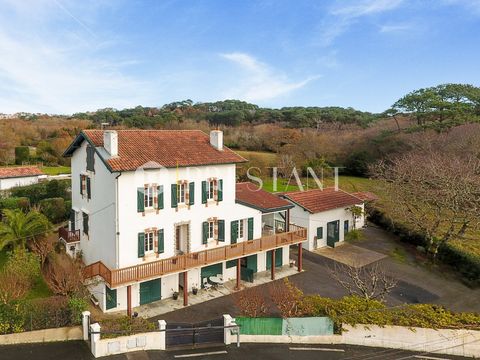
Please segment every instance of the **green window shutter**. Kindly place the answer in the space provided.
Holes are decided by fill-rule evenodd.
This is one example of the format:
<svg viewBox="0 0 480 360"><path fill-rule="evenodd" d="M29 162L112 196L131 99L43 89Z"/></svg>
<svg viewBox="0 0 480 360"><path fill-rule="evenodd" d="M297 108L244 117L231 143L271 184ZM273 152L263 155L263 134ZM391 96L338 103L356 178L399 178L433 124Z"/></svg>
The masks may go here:
<svg viewBox="0 0 480 360"><path fill-rule="evenodd" d="M221 179L218 180L217 201L223 201L223 180Z"/></svg>
<svg viewBox="0 0 480 360"><path fill-rule="evenodd" d="M83 231L87 236L89 232L89 215L87 213L83 213Z"/></svg>
<svg viewBox="0 0 480 360"><path fill-rule="evenodd" d="M86 179L86 183L87 197L89 199L91 199L91 180L88 176Z"/></svg>
<svg viewBox="0 0 480 360"><path fill-rule="evenodd" d="M207 202L207 183L206 181L202 181L202 204L208 203Z"/></svg>
<svg viewBox="0 0 480 360"><path fill-rule="evenodd" d="M233 244L237 243L238 235L238 221L232 221L231 224L231 244Z"/></svg>
<svg viewBox="0 0 480 360"><path fill-rule="evenodd" d="M208 222L203 222L202 225L202 243L205 244L207 243L208 235Z"/></svg>
<svg viewBox="0 0 480 360"><path fill-rule="evenodd" d="M80 175L80 194L83 195L83 190L82 183L83 175Z"/></svg>
<svg viewBox="0 0 480 360"><path fill-rule="evenodd" d="M139 187L138 189L137 187L137 212L144 212L144 189L143 187Z"/></svg>
<svg viewBox="0 0 480 360"><path fill-rule="evenodd" d="M254 227L254 219L252 218L248 218L248 240L252 240L253 239Z"/></svg>
<svg viewBox="0 0 480 360"><path fill-rule="evenodd" d="M194 203L194 194L195 184L194 182L190 182L189 185L189 205L193 205Z"/></svg>
<svg viewBox="0 0 480 360"><path fill-rule="evenodd" d="M157 233L158 241L158 247L157 252L159 253L163 253L164 251L164 229L159 229Z"/></svg>
<svg viewBox="0 0 480 360"><path fill-rule="evenodd" d="M323 239L323 227L317 227L317 239Z"/></svg>
<svg viewBox="0 0 480 360"><path fill-rule="evenodd" d="M163 185L159 185L161 186L157 186L157 208L159 209L163 209L164 207L164 194Z"/></svg>
<svg viewBox="0 0 480 360"><path fill-rule="evenodd" d="M145 237L145 235L142 231L142 233L138 233L138 257L144 257L145 253L144 251L145 249L145 245L144 241Z"/></svg>
<svg viewBox="0 0 480 360"><path fill-rule="evenodd" d="M172 208L176 208L178 203L177 196L177 191L178 185L176 184L171 184L171 206Z"/></svg>
<svg viewBox="0 0 480 360"><path fill-rule="evenodd" d="M220 241L224 242L225 240L225 221L223 220L219 220L217 221L218 227L218 241Z"/></svg>

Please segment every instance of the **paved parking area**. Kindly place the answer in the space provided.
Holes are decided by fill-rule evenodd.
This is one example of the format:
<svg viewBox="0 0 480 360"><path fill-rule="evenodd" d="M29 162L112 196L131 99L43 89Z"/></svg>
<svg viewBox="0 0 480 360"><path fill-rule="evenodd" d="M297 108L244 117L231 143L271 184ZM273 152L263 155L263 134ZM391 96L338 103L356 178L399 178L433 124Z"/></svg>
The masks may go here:
<svg viewBox="0 0 480 360"><path fill-rule="evenodd" d="M376 262L387 257L387 255L371 250L353 245L345 242L340 245L334 248L326 247L318 249L313 251L314 253L333 260L340 263L357 268L360 268L365 266Z"/></svg>

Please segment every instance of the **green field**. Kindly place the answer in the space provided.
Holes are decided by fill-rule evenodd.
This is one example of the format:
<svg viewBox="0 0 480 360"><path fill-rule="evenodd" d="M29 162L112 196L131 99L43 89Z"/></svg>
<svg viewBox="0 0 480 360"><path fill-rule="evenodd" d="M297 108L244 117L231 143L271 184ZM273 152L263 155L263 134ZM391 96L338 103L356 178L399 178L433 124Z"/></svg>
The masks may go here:
<svg viewBox="0 0 480 360"><path fill-rule="evenodd" d="M45 166L47 167L42 167L41 169L46 175L55 176L53 175L66 174L70 174L71 172L71 168L69 167L63 166L49 167Z"/></svg>
<svg viewBox="0 0 480 360"><path fill-rule="evenodd" d="M236 150L234 151L243 157L248 160L255 161L259 162L257 161L263 162L267 165L271 166L275 166L277 162L277 155L278 154L269 152L253 151Z"/></svg>

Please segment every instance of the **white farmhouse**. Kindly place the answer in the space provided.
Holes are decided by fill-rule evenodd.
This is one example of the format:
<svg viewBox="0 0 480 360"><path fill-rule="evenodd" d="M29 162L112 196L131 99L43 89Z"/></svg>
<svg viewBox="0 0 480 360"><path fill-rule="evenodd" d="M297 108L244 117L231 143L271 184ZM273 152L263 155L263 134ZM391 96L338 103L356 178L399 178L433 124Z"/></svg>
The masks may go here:
<svg viewBox="0 0 480 360"><path fill-rule="evenodd" d="M70 246L72 254L81 251L86 267L86 277L96 280L90 282L90 289L104 311L126 310L130 315L132 307L171 297L178 292L187 306L189 293L194 288L208 287L210 278L223 280L235 279L238 287L241 280L254 281L256 272L264 271L281 257L281 265L288 262L290 245L299 244L306 239L306 230L302 228L289 228L288 215L291 205L284 199L273 209L236 200L236 164L246 160L223 145L223 132L213 130L209 136L201 131L139 130L86 130L81 132L63 154L71 157L72 175L72 212L68 229L61 230L60 237ZM264 196L276 196L263 192L258 192Z"/></svg>
<svg viewBox="0 0 480 360"><path fill-rule="evenodd" d="M43 172L36 166L22 166L18 167L0 167L0 190L7 190L19 186L25 186L33 184L38 183L40 177L44 176Z"/></svg>
<svg viewBox="0 0 480 360"><path fill-rule="evenodd" d="M307 241L303 242L303 247L309 251L326 246L335 247L337 243L343 241L347 232L355 227L357 229L363 227L365 222L364 207L364 201L358 197L339 189L331 188L317 189L304 191L288 192L281 195L284 198L296 206L290 212L290 218L291 222L303 227L307 228ZM351 209L353 205L361 208L362 212L361 216L353 216Z"/></svg>

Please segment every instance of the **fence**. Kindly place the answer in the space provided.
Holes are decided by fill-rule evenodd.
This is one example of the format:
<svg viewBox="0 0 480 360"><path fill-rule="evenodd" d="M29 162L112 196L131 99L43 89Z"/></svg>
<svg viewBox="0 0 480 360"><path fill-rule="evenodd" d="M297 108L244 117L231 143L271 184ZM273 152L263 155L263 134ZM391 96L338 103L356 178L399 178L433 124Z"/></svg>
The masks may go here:
<svg viewBox="0 0 480 360"><path fill-rule="evenodd" d="M277 335L300 336L324 336L333 335L333 321L327 317L284 318L247 318L237 317L236 322L240 327L240 335Z"/></svg>

